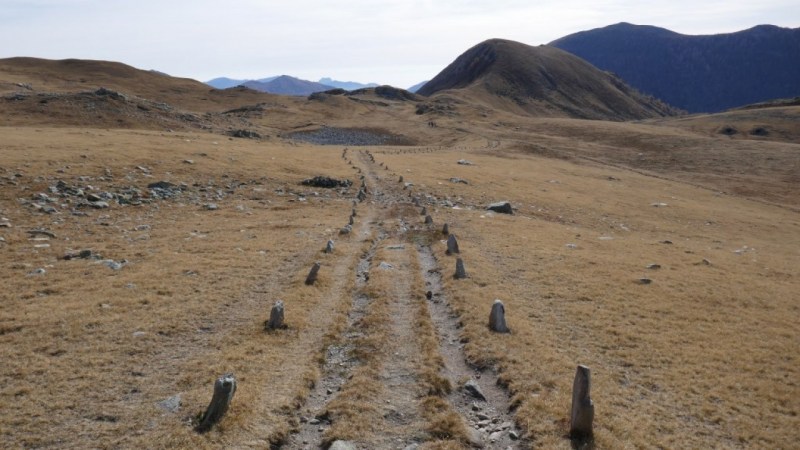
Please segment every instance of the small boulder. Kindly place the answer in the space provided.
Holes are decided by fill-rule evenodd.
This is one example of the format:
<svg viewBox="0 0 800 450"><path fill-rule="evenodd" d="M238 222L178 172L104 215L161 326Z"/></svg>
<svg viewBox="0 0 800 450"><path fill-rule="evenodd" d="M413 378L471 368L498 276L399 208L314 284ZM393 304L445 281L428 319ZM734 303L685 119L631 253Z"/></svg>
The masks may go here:
<svg viewBox="0 0 800 450"><path fill-rule="evenodd" d="M482 391L480 387L475 380L471 379L464 384L464 390L471 396L479 400L485 401L486 398Z"/></svg>
<svg viewBox="0 0 800 450"><path fill-rule="evenodd" d="M513 214L513 210L510 202L506 201L502 201L500 202L496 202L488 205L487 210L493 211L498 213L509 214Z"/></svg>

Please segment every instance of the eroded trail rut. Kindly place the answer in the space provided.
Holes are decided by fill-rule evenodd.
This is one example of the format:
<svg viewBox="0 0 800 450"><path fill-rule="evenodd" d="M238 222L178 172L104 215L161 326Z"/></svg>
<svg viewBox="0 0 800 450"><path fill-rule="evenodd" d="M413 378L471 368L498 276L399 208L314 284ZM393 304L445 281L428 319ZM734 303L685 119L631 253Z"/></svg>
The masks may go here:
<svg viewBox="0 0 800 450"><path fill-rule="evenodd" d="M459 336L458 319L450 309L441 281L441 270L428 243L420 243L419 235L435 235L423 223L418 210L396 184L380 179L381 173L369 153L359 152L352 161L363 172L366 197L359 207L359 216L362 221L357 238L364 242L354 273L348 274L353 280L350 305L344 330L327 348L319 379L298 413L298 427L281 448L290 449L313 449L326 448L335 442L359 449L412 449L440 440L465 448L525 448L508 410L509 402L506 392L497 386L495 375L488 371L481 373L467 364ZM448 382L454 389L434 394L440 397L437 413L441 413L443 403L455 424L453 436L431 424L431 388L423 381L433 359L445 362L437 375ZM431 323L437 346L433 351L423 343L425 337L420 335L420 322ZM462 388L466 380L474 380L483 392L485 399L479 399ZM426 301L425 291L431 292Z"/></svg>

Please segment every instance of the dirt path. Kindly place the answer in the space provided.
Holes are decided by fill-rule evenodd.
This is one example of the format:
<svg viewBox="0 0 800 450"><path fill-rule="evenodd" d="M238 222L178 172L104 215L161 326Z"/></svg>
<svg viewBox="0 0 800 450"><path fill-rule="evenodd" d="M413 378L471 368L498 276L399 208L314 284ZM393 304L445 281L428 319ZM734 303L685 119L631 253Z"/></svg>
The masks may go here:
<svg viewBox="0 0 800 450"><path fill-rule="evenodd" d="M525 448L518 439L520 434L508 412L509 400L506 392L496 384L497 376L487 371L483 373L467 365L457 326L458 320L447 303L447 296L442 287L441 270L429 246L412 242L411 234L425 232L418 209L412 205L407 194L395 180L381 179L384 169L376 164L369 153L360 152L350 161L361 170L367 195L362 204L364 236L373 236L371 243L360 256L353 272L342 276L355 278L354 291L349 293L350 303L346 327L337 340L326 349L321 376L298 414L299 427L282 448L291 449L322 449L335 440L347 440L357 448L412 448L425 442L448 438L431 434L423 400L428 396L421 374L431 357L423 354L419 326L420 315L433 325L438 343L437 350L445 364L439 374L455 388L443 397L456 419L464 425L469 439L460 437L463 446L498 448ZM484 394L485 400L478 399L462 387L467 380L473 380ZM418 293L428 290L433 294L427 303Z"/></svg>

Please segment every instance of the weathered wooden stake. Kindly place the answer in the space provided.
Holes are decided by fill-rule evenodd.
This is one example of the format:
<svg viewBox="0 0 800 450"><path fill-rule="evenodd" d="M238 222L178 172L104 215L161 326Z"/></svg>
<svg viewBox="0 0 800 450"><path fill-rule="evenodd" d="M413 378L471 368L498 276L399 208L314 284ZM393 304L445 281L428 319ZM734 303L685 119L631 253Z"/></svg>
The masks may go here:
<svg viewBox="0 0 800 450"><path fill-rule="evenodd" d="M317 279L318 273L321 266L319 262L315 262L315 263L312 267L305 281L306 286L307 285L313 285Z"/></svg>
<svg viewBox="0 0 800 450"><path fill-rule="evenodd" d="M265 328L268 330L273 330L277 329L284 328L284 303L280 300L278 300L271 309L270 316Z"/></svg>
<svg viewBox="0 0 800 450"><path fill-rule="evenodd" d="M455 236L456 235L451 234L448 236L447 243L447 247L446 254L449 255L456 254L460 253L457 240Z"/></svg>
<svg viewBox="0 0 800 450"><path fill-rule="evenodd" d="M431 215L426 215L424 222L424 223L428 225L432 225L433 224L433 220Z"/></svg>
<svg viewBox="0 0 800 450"><path fill-rule="evenodd" d="M467 276L462 258L457 258L456 265L456 267L454 277L456 279L463 279L467 278Z"/></svg>
<svg viewBox="0 0 800 450"><path fill-rule="evenodd" d="M442 234L445 235L449 235L449 227L447 223L446 222L443 226L442 230Z"/></svg>
<svg viewBox="0 0 800 450"><path fill-rule="evenodd" d="M198 433L203 433L211 429L214 425L220 421L227 411L235 393L236 389L236 381L233 373L228 373L218 378L215 383L213 395L210 403L207 409L201 418L200 422L195 429Z"/></svg>
<svg viewBox="0 0 800 450"><path fill-rule="evenodd" d="M333 253L334 248L334 244L333 240L328 239L324 252L328 254Z"/></svg>
<svg viewBox="0 0 800 450"><path fill-rule="evenodd" d="M590 396L590 390L591 386L590 377L590 368L578 364L573 386L573 390L570 425L570 436L574 438L584 439L593 436L593 428L594 406Z"/></svg>
<svg viewBox="0 0 800 450"><path fill-rule="evenodd" d="M491 310L489 321L489 326L490 330L501 333L510 333L510 329L507 327L504 315L504 306L501 300L496 299L493 304Z"/></svg>

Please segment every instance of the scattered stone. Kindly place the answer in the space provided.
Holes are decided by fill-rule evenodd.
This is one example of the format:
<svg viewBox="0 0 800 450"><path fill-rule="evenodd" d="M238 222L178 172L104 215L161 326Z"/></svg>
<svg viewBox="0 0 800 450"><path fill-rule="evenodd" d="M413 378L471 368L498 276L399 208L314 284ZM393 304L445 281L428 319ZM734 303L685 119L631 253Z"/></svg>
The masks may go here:
<svg viewBox="0 0 800 450"><path fill-rule="evenodd" d="M320 419L316 418L314 418L310 420L307 422L311 425L318 425L321 423Z"/></svg>
<svg viewBox="0 0 800 450"><path fill-rule="evenodd" d="M386 262L382 262L379 264L379 268L383 270L390 270L394 269L394 266Z"/></svg>
<svg viewBox="0 0 800 450"><path fill-rule="evenodd" d="M568 243L570 244L566 244L566 248L573 249L577 249L578 247L577 245L573 243Z"/></svg>
<svg viewBox="0 0 800 450"><path fill-rule="evenodd" d="M433 224L433 220L431 215L426 215L425 218L424 223L427 225L431 225Z"/></svg>
<svg viewBox="0 0 800 450"><path fill-rule="evenodd" d="M496 442L502 438L503 434L503 432L501 431L497 431L492 433L489 435L489 441L493 443Z"/></svg>
<svg viewBox="0 0 800 450"><path fill-rule="evenodd" d="M591 437L593 433L593 429L592 425L594 414L594 406L590 396L590 368L578 364L573 385L573 390L570 425L570 436L574 438L584 438Z"/></svg>
<svg viewBox="0 0 800 450"><path fill-rule="evenodd" d="M89 202L90 206L96 209L104 209L109 207L110 206L107 202L103 201L97 201L95 202Z"/></svg>
<svg viewBox="0 0 800 450"><path fill-rule="evenodd" d="M212 399L195 430L200 433L208 431L218 422L219 422L227 411L236 390L236 380L231 372L220 377L215 381Z"/></svg>
<svg viewBox="0 0 800 450"><path fill-rule="evenodd" d="M122 260L118 262L113 260L104 260L98 261L98 262L103 264L115 271L119 271L120 270L127 264L127 260Z"/></svg>
<svg viewBox="0 0 800 450"><path fill-rule="evenodd" d="M710 261L710 260L703 258L700 264L707 265L705 266L710 266L713 264Z"/></svg>
<svg viewBox="0 0 800 450"><path fill-rule="evenodd" d="M47 271L43 268L38 268L28 273L28 276L35 276L44 275L46 272Z"/></svg>
<svg viewBox="0 0 800 450"><path fill-rule="evenodd" d="M324 250L325 253L329 254L333 253L334 248L334 244L333 240L328 240L326 246Z"/></svg>
<svg viewBox="0 0 800 450"><path fill-rule="evenodd" d="M327 450L358 450L355 444L351 442L342 440L335 440Z"/></svg>
<svg viewBox="0 0 800 450"><path fill-rule="evenodd" d="M177 413L179 411L181 404L181 396L182 395L178 394L161 401L157 402L157 406L158 406L166 411L173 413Z"/></svg>
<svg viewBox="0 0 800 450"><path fill-rule="evenodd" d="M427 291L426 292L426 298L427 300L431 300L433 297L433 292L429 290Z"/></svg>
<svg viewBox="0 0 800 450"><path fill-rule="evenodd" d="M184 161L183 159L183 163L191 165L194 164L194 160L189 159L185 159Z"/></svg>
<svg viewBox="0 0 800 450"><path fill-rule="evenodd" d="M486 401L486 398L482 391L480 387L475 380L471 379L464 384L464 388L467 393L473 397L479 400Z"/></svg>
<svg viewBox="0 0 800 450"><path fill-rule="evenodd" d="M652 283L652 280L648 278L644 277L637 280L637 283L643 285L647 285Z"/></svg>
<svg viewBox="0 0 800 450"><path fill-rule="evenodd" d="M519 439L519 435L516 431L512 430L510 432L509 430L509 435L510 439L514 440L518 440Z"/></svg>
<svg viewBox="0 0 800 450"><path fill-rule="evenodd" d="M90 202L98 202L103 200L103 198L98 195L94 193L90 193L86 195L86 199Z"/></svg>
<svg viewBox="0 0 800 450"><path fill-rule="evenodd" d="M659 202L655 202L657 203L652 203L651 206L656 207L665 207L669 205L667 203Z"/></svg>
<svg viewBox="0 0 800 450"><path fill-rule="evenodd" d="M326 188L350 187L352 185L352 181L346 179L340 180L329 177L323 176L315 176L315 177L308 179L302 181L301 184L307 186Z"/></svg>
<svg viewBox="0 0 800 450"><path fill-rule="evenodd" d="M160 181L152 183L151 183L147 185L147 188L152 190L154 189L167 190L172 189L176 187L177 186L173 184L166 181Z"/></svg>
<svg viewBox="0 0 800 450"><path fill-rule="evenodd" d="M473 165L473 163L472 162L465 159L461 159L457 161L457 164L462 165Z"/></svg>
<svg viewBox="0 0 800 450"><path fill-rule="evenodd" d="M209 203L204 205L204 209L209 210L216 210L219 208L217 204L215 203Z"/></svg>
<svg viewBox="0 0 800 450"><path fill-rule="evenodd" d="M670 245L674 243L673 242L669 240L664 240L659 243Z"/></svg>
<svg viewBox="0 0 800 450"><path fill-rule="evenodd" d="M441 233L444 235L449 235L449 227L447 223L443 224L443 225Z"/></svg>
<svg viewBox="0 0 800 450"><path fill-rule="evenodd" d="M646 268L652 270L656 270L661 269L661 265L659 264L653 263L646 265Z"/></svg>
<svg viewBox="0 0 800 450"><path fill-rule="evenodd" d="M468 430L468 437L469 445L475 448L484 448L483 435L479 430L470 427Z"/></svg>
<svg viewBox="0 0 800 450"><path fill-rule="evenodd" d="M508 214L513 214L513 210L510 202L504 201L497 202L490 204L486 209L492 211L499 213Z"/></svg>
<svg viewBox="0 0 800 450"><path fill-rule="evenodd" d="M482 413L478 413L476 416L478 420L484 421L488 421L492 418L491 417L487 415Z"/></svg>
<svg viewBox="0 0 800 450"><path fill-rule="evenodd" d="M258 133L254 131L240 129L238 130L233 130L228 132L229 136L237 138L260 139L262 136Z"/></svg>
<svg viewBox="0 0 800 450"><path fill-rule="evenodd" d="M29 230L26 232L32 236L46 236L46 237L55 239L56 235L50 231L49 230L39 229L31 229L33 230Z"/></svg>
<svg viewBox="0 0 800 450"><path fill-rule="evenodd" d="M489 326L490 330L500 333L510 333L510 329L507 327L504 315L505 311L504 306L501 300L496 299L493 304L491 310L489 320Z"/></svg>
<svg viewBox="0 0 800 450"><path fill-rule="evenodd" d="M81 259L87 259L91 258L97 255L93 255L92 250L88 249L84 249L77 253L66 253L63 257L64 260Z"/></svg>
<svg viewBox="0 0 800 450"><path fill-rule="evenodd" d="M456 279L463 279L467 278L467 276L462 258L457 258L456 263L456 267L454 277Z"/></svg>
<svg viewBox="0 0 800 450"><path fill-rule="evenodd" d="M350 234L352 230L352 226L349 224L341 228L339 232L340 235L345 235Z"/></svg>
<svg viewBox="0 0 800 450"><path fill-rule="evenodd" d="M455 183L469 184L468 181L460 178L454 177L453 177L449 179L450 182Z"/></svg>
<svg viewBox="0 0 800 450"><path fill-rule="evenodd" d="M310 271L305 281L306 286L307 285L312 285L316 282L321 265L319 262L315 262Z"/></svg>
<svg viewBox="0 0 800 450"><path fill-rule="evenodd" d="M389 245L391 246L387 246L387 250L401 250L405 249L405 245Z"/></svg>
<svg viewBox="0 0 800 450"><path fill-rule="evenodd" d="M458 254L460 253L457 240L455 236L456 235L451 234L448 236L447 243L447 248L446 253L447 255Z"/></svg>
<svg viewBox="0 0 800 450"><path fill-rule="evenodd" d="M279 299L274 305L271 310L269 320L265 324L265 328L268 330L273 330L285 328L287 327L284 323L284 303Z"/></svg>

